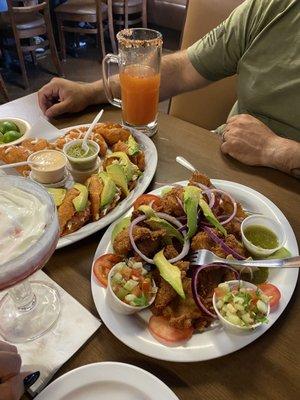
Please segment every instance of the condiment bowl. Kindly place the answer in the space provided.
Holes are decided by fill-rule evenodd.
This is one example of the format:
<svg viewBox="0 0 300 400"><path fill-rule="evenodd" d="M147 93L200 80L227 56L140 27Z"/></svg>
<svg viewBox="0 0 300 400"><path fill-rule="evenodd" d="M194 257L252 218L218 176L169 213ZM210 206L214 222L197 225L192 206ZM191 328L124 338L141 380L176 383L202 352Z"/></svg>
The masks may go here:
<svg viewBox="0 0 300 400"><path fill-rule="evenodd" d="M15 140L8 143L0 143L0 147L9 146L19 144L27 138L31 129L31 126L28 121L25 120L20 118L7 117L3 118L4 117L0 118L0 122L9 121L15 123L18 127L22 136L19 138Z"/></svg>
<svg viewBox="0 0 300 400"><path fill-rule="evenodd" d="M281 248L282 248L286 240L286 236L284 231L280 223L273 219L269 217L261 215L251 215L244 219L241 225L241 230L242 240L244 245L249 252L253 255L260 258L267 257L274 253ZM255 245L249 241L246 237L244 233L246 228L255 225L259 225L265 227L269 229L276 234L278 241L278 246L274 248L270 249L266 249Z"/></svg>
<svg viewBox="0 0 300 400"><path fill-rule="evenodd" d="M30 165L32 171L31 174L32 179L40 183L45 184L50 184L59 182L63 180L66 174L66 166L67 160L65 156L61 151L45 149L45 150L38 151L32 154L28 157L28 161L34 162L41 163L41 165L33 164ZM42 161L44 157L44 162Z"/></svg>
<svg viewBox="0 0 300 400"><path fill-rule="evenodd" d="M219 320L223 326L225 328L229 330L233 333L246 333L250 331L252 331L256 329L263 324L260 322L247 326L240 326L232 323L223 317L219 310L217 306L217 298L215 293L212 300L214 309L217 315ZM240 280L231 280L233 281L228 281L226 282L231 288L239 285L243 287L255 290L260 290L257 286L249 282ZM266 317L269 315L270 311L270 306L268 303L268 310L266 316Z"/></svg>
<svg viewBox="0 0 300 400"><path fill-rule="evenodd" d="M153 303L155 299L156 293L155 293L147 306L138 307L134 306L132 306L123 302L123 301L119 299L112 289L111 284L111 280L118 266L118 264L116 264L110 271L108 277L108 282L106 296L106 300L109 306L115 311L120 314L129 315L134 314L148 307ZM156 286L153 280L152 283L155 288Z"/></svg>
<svg viewBox="0 0 300 400"><path fill-rule="evenodd" d="M88 178L92 175L97 173L99 170L101 162L99 157L97 157L95 166L93 168L84 170L81 170L73 168L69 162L67 164L67 170L69 171L73 178L75 182L80 183L85 183Z"/></svg>
<svg viewBox="0 0 300 400"><path fill-rule="evenodd" d="M71 147L82 144L83 139L76 139L65 144L63 148L63 151L73 169L80 170L88 170L94 168L97 162L98 154L100 149L98 144L94 141L90 140L87 141L87 143L95 148L95 154L92 155L88 157L79 157L81 158L74 157L69 154Z"/></svg>

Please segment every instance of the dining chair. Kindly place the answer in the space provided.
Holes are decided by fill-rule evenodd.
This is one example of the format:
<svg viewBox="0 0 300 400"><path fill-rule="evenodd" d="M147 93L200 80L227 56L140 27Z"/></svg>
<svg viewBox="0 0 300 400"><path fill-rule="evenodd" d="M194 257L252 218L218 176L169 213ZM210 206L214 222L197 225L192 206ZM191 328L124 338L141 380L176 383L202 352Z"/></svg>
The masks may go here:
<svg viewBox="0 0 300 400"><path fill-rule="evenodd" d="M70 32L83 35L89 34L96 35L97 40L97 44L101 46L102 57L104 57L106 53L104 37L104 23L107 19L107 6L104 1L98 0L68 0L67 2L60 5L55 8L55 12L57 20L60 46L62 59L66 62L66 47L65 32ZM88 23L94 25L88 26L80 27L78 23ZM68 24L71 22L75 22L76 26Z"/></svg>
<svg viewBox="0 0 300 400"><path fill-rule="evenodd" d="M109 28L110 38L112 46L113 52L116 53L117 49L116 41L115 36L115 27L117 31L124 28L126 29L140 24L145 28L147 27L147 0L107 0L108 8Z"/></svg>
<svg viewBox="0 0 300 400"><path fill-rule="evenodd" d="M207 129L212 130L226 122L229 113L236 99L236 76L223 79L220 81L212 83L208 87L174 97L171 101L169 113L174 116ZM195 42L226 19L233 10L245 0L189 0L185 24L182 38L181 49L185 49Z"/></svg>
<svg viewBox="0 0 300 400"><path fill-rule="evenodd" d="M1 30L9 34L12 30L16 46L22 74L25 89L29 88L29 83L25 64L24 53L30 52L33 63L37 66L37 61L35 52L37 48L44 48L49 46L52 60L59 76L64 76L63 70L60 63L53 34L49 8L49 0L25 0L21 1L11 0L7 0L8 10L7 12L2 14L2 25ZM46 39L40 43L36 44L33 37L46 35Z"/></svg>
<svg viewBox="0 0 300 400"><path fill-rule="evenodd" d="M8 93L6 88L5 83L1 74L0 72L0 92L4 98L6 100L4 101L9 101L9 98ZM0 60L2 56L1 48L0 51Z"/></svg>

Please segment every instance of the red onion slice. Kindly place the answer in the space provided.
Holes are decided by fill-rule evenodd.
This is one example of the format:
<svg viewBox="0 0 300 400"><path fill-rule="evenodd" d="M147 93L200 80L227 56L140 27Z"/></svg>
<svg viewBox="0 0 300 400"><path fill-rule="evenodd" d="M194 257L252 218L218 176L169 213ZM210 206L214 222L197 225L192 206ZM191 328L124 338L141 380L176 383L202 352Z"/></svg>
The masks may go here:
<svg viewBox="0 0 300 400"><path fill-rule="evenodd" d="M129 236L131 244L135 252L144 260L150 264L154 264L154 261L142 253L138 248L134 240L133 233L133 228L138 224L148 218L144 215L143 215L136 218L131 224L129 228ZM188 254L190 246L190 241L186 237L186 230L183 230L182 234L184 239L184 244L181 251L179 255L169 260L170 263L174 263L181 260L183 258ZM175 218L165 213L157 212L156 215L160 218L164 219L179 228L184 228L184 225Z"/></svg>
<svg viewBox="0 0 300 400"><path fill-rule="evenodd" d="M218 263L214 263L210 264L206 264L195 268L193 272L192 281L192 291L194 300L196 304L199 308L201 310L210 316L217 319L217 315L208 310L203 303L201 297L198 292L198 278L201 271L207 268L220 267L228 269L235 273L236 277L238 276L238 272L232 267L226 264Z"/></svg>
<svg viewBox="0 0 300 400"><path fill-rule="evenodd" d="M222 226L228 223L236 216L237 210L237 204L234 198L228 193L222 190L216 189L211 189L212 193L220 194L224 196L227 196L232 203L233 207L233 210L231 215L224 221L220 222Z"/></svg>
<svg viewBox="0 0 300 400"><path fill-rule="evenodd" d="M232 255L235 259L239 260L243 260L246 258L235 251L235 250L230 247L225 243L223 239L219 238L213 231L212 229L206 226L202 226L202 228L209 236L215 243L219 244L226 253Z"/></svg>

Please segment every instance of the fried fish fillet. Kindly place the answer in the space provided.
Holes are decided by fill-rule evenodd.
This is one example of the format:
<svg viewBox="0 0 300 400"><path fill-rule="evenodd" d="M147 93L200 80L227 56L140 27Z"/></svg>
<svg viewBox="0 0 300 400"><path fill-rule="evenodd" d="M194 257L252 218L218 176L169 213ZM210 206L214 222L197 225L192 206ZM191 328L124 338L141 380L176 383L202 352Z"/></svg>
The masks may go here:
<svg viewBox="0 0 300 400"><path fill-rule="evenodd" d="M100 207L101 195L103 188L103 183L101 179L96 175L92 175L89 179L87 184L89 193L89 199L91 203L91 213L93 221L95 221L99 220L100 216Z"/></svg>
<svg viewBox="0 0 300 400"><path fill-rule="evenodd" d="M130 131L119 124L108 122L104 123L99 123L94 129L96 133L100 133L105 140L106 142L109 146L113 146L115 144L119 141L125 142L129 138L130 134Z"/></svg>
<svg viewBox="0 0 300 400"><path fill-rule="evenodd" d="M27 161L29 155L33 153L28 149L22 146L6 146L4 147L0 147L0 160L8 164L25 161ZM28 166L22 166L24 167L19 167L15 169L20 173L20 174L25 175L30 171L30 167Z"/></svg>

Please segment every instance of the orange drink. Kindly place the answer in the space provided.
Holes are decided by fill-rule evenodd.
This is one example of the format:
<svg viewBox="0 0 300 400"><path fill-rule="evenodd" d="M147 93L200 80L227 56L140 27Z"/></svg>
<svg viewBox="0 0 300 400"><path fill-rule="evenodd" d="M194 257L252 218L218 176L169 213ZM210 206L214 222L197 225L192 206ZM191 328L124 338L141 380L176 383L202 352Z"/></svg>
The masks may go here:
<svg viewBox="0 0 300 400"><path fill-rule="evenodd" d="M118 55L112 54L107 54L103 61L102 67L104 88L107 99L113 105L122 109L122 118L123 124L141 131L149 137L156 133L158 128L157 119L157 112L159 97L160 75L160 71L162 48L162 35L157 31L149 29L139 28L121 30L117 35L119 51ZM118 64L119 72L121 95L121 99L115 97L110 83L111 72L110 66L111 63Z"/></svg>
<svg viewBox="0 0 300 400"><path fill-rule="evenodd" d="M150 66L136 64L125 67L123 71L120 74L121 97L123 105L122 106L122 111L123 121L131 125L142 126L149 124L156 119L159 94L160 74L155 72Z"/></svg>

